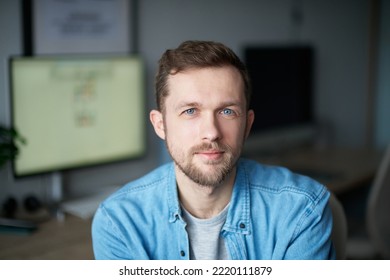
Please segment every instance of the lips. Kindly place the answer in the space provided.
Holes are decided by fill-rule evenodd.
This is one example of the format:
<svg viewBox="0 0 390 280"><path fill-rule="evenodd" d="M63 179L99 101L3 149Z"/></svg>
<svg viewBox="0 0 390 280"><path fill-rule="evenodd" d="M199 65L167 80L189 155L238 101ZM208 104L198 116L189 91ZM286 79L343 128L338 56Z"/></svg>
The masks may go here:
<svg viewBox="0 0 390 280"><path fill-rule="evenodd" d="M199 151L194 154L196 154L206 158L209 160L215 160L221 158L224 153L224 151L216 150L208 150L206 151Z"/></svg>
<svg viewBox="0 0 390 280"><path fill-rule="evenodd" d="M202 154L222 154L223 152L224 151L219 151L212 150L208 151L199 151L195 153Z"/></svg>

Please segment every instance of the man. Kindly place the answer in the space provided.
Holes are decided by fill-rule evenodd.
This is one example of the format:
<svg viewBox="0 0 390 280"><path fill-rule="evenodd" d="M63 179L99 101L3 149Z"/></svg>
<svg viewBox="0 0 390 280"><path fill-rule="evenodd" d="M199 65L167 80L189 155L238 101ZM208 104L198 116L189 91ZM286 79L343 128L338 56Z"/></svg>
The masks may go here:
<svg viewBox="0 0 390 280"><path fill-rule="evenodd" d="M173 161L128 184L104 201L95 214L92 230L94 251L96 259L331 259L336 257L330 240L333 219L328 204L329 194L325 188L309 178L294 174L283 168L265 166L249 160L240 159L241 150L254 120L254 112L249 109L250 95L248 76L244 65L230 49L220 43L199 41L186 41L176 49L166 51L160 60L156 81L157 110L150 111L150 119L156 133L165 143Z"/></svg>

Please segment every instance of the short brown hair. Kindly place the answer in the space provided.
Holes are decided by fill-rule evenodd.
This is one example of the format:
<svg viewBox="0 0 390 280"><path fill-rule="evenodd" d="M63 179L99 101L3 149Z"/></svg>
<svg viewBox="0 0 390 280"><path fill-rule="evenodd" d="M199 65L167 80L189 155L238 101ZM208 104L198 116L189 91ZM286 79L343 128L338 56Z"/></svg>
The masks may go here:
<svg viewBox="0 0 390 280"><path fill-rule="evenodd" d="M164 110L164 102L169 93L167 83L169 75L174 75L180 72L193 68L215 67L232 66L238 70L243 80L247 109L249 109L250 97L250 83L248 74L244 64L232 50L221 43L210 41L185 41L175 49L167 49L159 61L158 69L155 81L155 88L157 108L160 112Z"/></svg>

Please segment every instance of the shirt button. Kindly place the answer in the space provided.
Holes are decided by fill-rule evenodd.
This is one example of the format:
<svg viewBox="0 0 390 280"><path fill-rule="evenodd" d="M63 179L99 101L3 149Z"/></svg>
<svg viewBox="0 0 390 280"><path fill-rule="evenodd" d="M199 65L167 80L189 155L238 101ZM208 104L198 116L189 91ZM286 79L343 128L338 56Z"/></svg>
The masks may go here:
<svg viewBox="0 0 390 280"><path fill-rule="evenodd" d="M240 223L239 227L240 225L240 228L244 229L242 228L245 228L245 224L244 223Z"/></svg>
<svg viewBox="0 0 390 280"><path fill-rule="evenodd" d="M185 256L185 252L182 250L181 249L180 254L183 258Z"/></svg>

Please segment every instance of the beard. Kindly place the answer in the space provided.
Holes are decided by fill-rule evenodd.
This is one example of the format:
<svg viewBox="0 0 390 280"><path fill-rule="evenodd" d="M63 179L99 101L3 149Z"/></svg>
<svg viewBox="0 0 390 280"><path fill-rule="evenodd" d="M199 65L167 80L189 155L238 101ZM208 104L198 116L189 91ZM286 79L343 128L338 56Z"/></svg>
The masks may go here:
<svg viewBox="0 0 390 280"><path fill-rule="evenodd" d="M166 140L166 144L168 151L176 165L184 174L194 182L201 186L208 187L215 187L223 183L232 172L237 162L239 153L234 153L232 148L227 145L215 142L201 144L193 147L187 153L174 148ZM221 158L208 160L200 160L200 164L195 158L199 152L210 151L210 150L219 151L223 153Z"/></svg>

